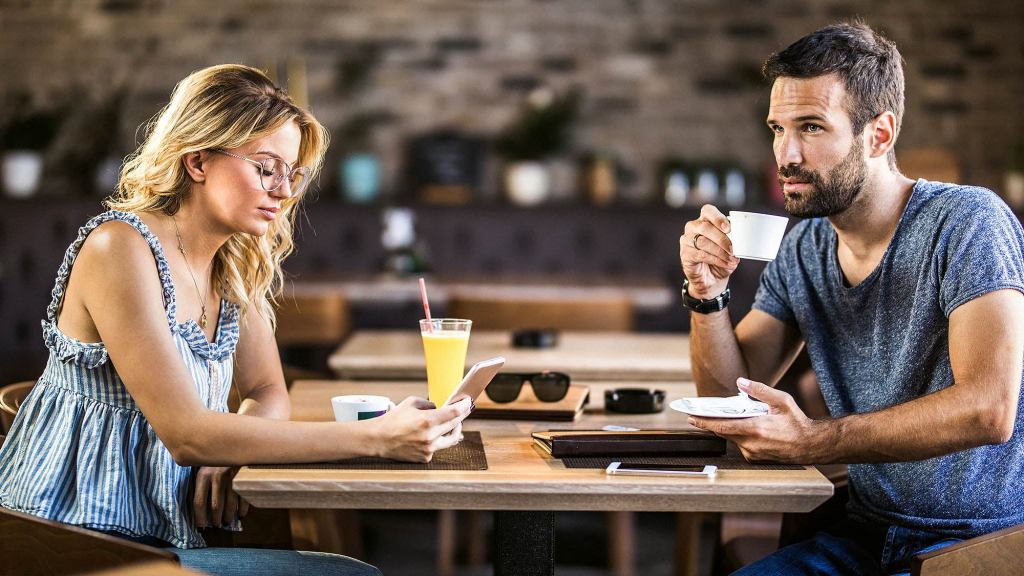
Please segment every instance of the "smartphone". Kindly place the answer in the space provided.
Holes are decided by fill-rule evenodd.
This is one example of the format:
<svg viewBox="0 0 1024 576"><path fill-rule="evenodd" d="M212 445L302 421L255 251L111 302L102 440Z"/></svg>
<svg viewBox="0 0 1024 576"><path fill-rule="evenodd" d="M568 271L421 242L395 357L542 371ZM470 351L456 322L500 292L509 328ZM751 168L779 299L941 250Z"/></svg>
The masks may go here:
<svg viewBox="0 0 1024 576"><path fill-rule="evenodd" d="M478 362L471 367L461 382L452 393L445 402L444 405L450 404L453 399L463 394L469 395L473 402L480 395L505 363L505 358L500 356Z"/></svg>
<svg viewBox="0 0 1024 576"><path fill-rule="evenodd" d="M688 465L666 464L624 464L620 462L612 462L606 469L606 474L613 475L671 476L703 477L712 478L717 474L717 466L711 465Z"/></svg>

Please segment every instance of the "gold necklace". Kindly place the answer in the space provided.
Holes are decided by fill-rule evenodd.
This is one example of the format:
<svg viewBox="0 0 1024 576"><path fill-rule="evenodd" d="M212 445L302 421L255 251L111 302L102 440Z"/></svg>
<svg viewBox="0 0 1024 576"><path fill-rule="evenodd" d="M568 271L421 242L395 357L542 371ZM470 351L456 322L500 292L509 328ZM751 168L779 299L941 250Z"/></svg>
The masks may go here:
<svg viewBox="0 0 1024 576"><path fill-rule="evenodd" d="M197 282L187 258L179 228L175 218L172 214L172 219L177 237L178 249L182 256L186 264L187 270L194 284L198 296L199 296L201 307L201 316L198 323L201 329L205 329L207 324L207 318L206 299L200 290Z"/></svg>

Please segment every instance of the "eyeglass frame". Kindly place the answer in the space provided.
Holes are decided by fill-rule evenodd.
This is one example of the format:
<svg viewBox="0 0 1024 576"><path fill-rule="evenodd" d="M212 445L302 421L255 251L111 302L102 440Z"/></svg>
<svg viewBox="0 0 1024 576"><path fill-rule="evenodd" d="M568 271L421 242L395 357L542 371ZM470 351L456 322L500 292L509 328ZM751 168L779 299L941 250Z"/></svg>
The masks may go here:
<svg viewBox="0 0 1024 576"><path fill-rule="evenodd" d="M260 180L262 189L267 192L273 192L279 189L287 179L289 183L289 189L294 194L295 190L291 188L292 176L297 172L302 175L304 184L298 193L304 192L308 185L308 180L310 176L310 169L305 166L297 166L293 167L281 158L276 156L271 156L262 162L248 157L232 153L220 148L210 148L209 151L219 153L231 157L243 160L257 166L260 171ZM265 163L270 160L275 160L281 162L286 168L287 172L278 185L268 189L264 181L264 172L268 171ZM272 175L277 172L270 171Z"/></svg>
<svg viewBox="0 0 1024 576"><path fill-rule="evenodd" d="M539 401L549 403L559 402L566 397L571 386L571 377L567 373L555 371L543 371L532 373L500 372L493 377L491 383L484 389L485 393L490 400L499 404L506 404L516 401L522 392L522 387L528 381L535 396ZM540 376L551 376L565 380L565 391L559 398L551 400L543 400L537 394L537 388L533 379ZM513 376L519 379L518 387L515 397L509 400L497 400L491 396L491 388L494 384L494 380L503 376L509 377Z"/></svg>

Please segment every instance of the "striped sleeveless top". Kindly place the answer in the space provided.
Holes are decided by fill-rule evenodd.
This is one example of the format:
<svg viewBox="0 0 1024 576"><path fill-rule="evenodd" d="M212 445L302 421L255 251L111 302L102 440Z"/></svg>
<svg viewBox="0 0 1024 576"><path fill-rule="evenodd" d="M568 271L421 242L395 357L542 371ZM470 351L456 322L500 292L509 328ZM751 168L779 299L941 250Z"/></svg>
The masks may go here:
<svg viewBox="0 0 1024 576"><path fill-rule="evenodd" d="M89 233L105 222L117 220L130 224L145 238L153 253L161 281L168 327L199 394L208 409L226 413L233 368L232 359L239 335L237 305L222 299L215 339L210 343L194 319L180 324L175 319L175 289L161 243L140 218L128 212L108 211L88 221L66 252L42 326L49 357L43 373L21 406L0 452L0 506L68 524L117 533L136 538L154 537L180 548L204 547L205 543L194 526L191 499L191 467L178 466L124 386L102 342L83 343L62 333L57 327L57 318L72 266Z"/></svg>

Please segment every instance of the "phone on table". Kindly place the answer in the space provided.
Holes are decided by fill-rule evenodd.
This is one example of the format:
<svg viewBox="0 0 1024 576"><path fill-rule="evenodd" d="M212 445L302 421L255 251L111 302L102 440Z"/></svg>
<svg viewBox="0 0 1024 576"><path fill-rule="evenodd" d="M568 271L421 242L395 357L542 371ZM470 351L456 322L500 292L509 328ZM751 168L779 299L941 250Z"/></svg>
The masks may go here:
<svg viewBox="0 0 1024 576"><path fill-rule="evenodd" d="M505 358L500 356L478 362L472 366L466 374L461 382L447 399L444 404L445 405L452 403L453 399L463 394L469 395L473 402L480 395L505 363Z"/></svg>
<svg viewBox="0 0 1024 576"><path fill-rule="evenodd" d="M606 469L606 474L611 475L669 476L703 477L712 478L717 474L717 465L689 465L667 464L624 464L620 462L612 462Z"/></svg>

